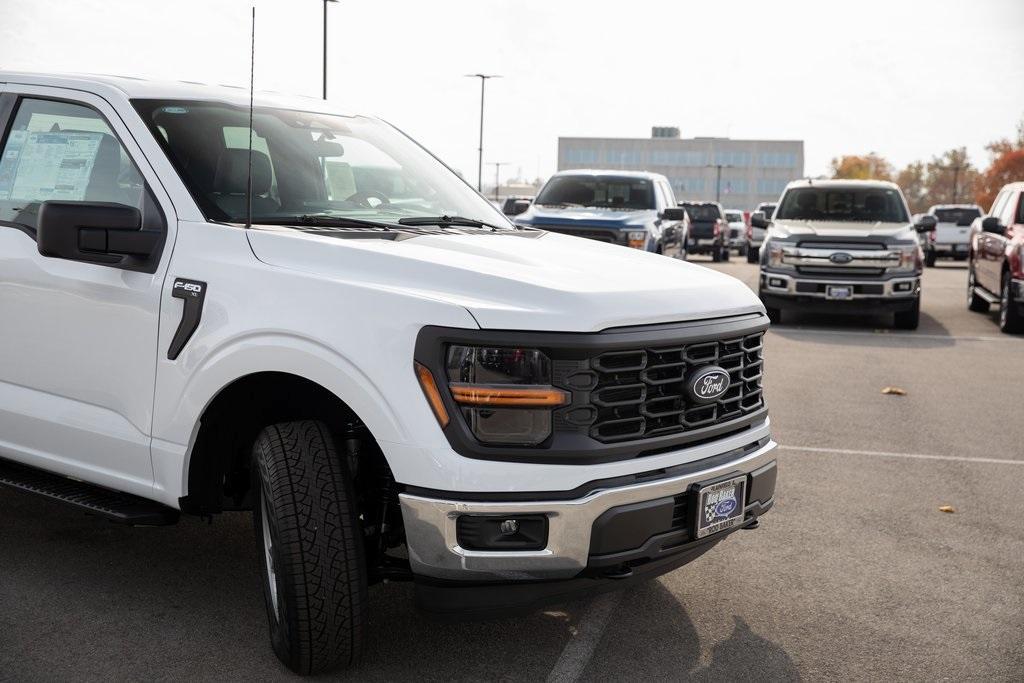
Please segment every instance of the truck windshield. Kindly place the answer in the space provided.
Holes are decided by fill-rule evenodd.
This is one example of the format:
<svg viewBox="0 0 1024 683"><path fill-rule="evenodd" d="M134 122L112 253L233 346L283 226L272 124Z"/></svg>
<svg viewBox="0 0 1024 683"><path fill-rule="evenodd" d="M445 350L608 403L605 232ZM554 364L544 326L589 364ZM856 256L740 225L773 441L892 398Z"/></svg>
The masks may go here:
<svg viewBox="0 0 1024 683"><path fill-rule="evenodd" d="M780 202L775 218L779 220L801 220L863 222L908 222L907 212L901 196L897 190L888 188L832 188L799 188L788 191Z"/></svg>
<svg viewBox="0 0 1024 683"><path fill-rule="evenodd" d="M600 207L603 208L644 210L656 208L655 203L652 182L646 178L582 175L563 175L552 178L543 188L535 200L535 204L546 205Z"/></svg>
<svg viewBox="0 0 1024 683"><path fill-rule="evenodd" d="M970 226L975 218L981 217L981 213L978 208L968 207L955 208L938 209L934 212L938 223L952 223L958 226Z"/></svg>
<svg viewBox="0 0 1024 683"><path fill-rule="evenodd" d="M280 222L303 216L350 218L397 224L400 219L410 217L457 216L512 227L505 217L454 173L394 127L371 118L259 107L254 110L251 169L253 222ZM194 101L137 100L133 104L164 149L208 220L245 222L249 176L249 108L216 102Z"/></svg>
<svg viewBox="0 0 1024 683"><path fill-rule="evenodd" d="M743 217L740 212L726 212L726 221L731 223L734 222L743 222Z"/></svg>

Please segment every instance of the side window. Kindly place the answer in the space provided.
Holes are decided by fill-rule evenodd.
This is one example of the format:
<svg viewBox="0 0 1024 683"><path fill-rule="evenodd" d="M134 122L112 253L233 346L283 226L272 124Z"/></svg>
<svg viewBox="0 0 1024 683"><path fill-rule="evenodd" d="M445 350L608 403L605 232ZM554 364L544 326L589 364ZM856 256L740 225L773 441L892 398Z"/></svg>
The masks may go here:
<svg viewBox="0 0 1024 683"><path fill-rule="evenodd" d="M673 190L672 190L671 186L663 182L662 186L667 208L676 206L676 202Z"/></svg>
<svg viewBox="0 0 1024 683"><path fill-rule="evenodd" d="M1003 205L1005 202L1009 193L1007 191L1003 191L998 194L991 207L988 214L989 216L1000 217Z"/></svg>
<svg viewBox="0 0 1024 683"><path fill-rule="evenodd" d="M100 114L87 106L55 101L25 98L21 100L0 156L0 221L35 227L39 204L48 200L112 202L144 209L145 182L116 136Z"/></svg>
<svg viewBox="0 0 1024 683"><path fill-rule="evenodd" d="M1017 196L1018 200L1018 204L1015 219L1015 224L1024 224L1024 194L1018 193Z"/></svg>
<svg viewBox="0 0 1024 683"><path fill-rule="evenodd" d="M1003 207L999 217L1002 224L1006 226L1012 225L1016 222L1020 193L1015 191L1007 192L1008 197L1006 202Z"/></svg>

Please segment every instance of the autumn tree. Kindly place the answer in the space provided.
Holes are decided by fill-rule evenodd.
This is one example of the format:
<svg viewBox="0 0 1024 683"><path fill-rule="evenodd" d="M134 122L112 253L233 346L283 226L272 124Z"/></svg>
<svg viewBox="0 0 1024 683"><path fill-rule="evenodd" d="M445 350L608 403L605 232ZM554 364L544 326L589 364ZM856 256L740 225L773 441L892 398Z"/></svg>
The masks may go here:
<svg viewBox="0 0 1024 683"><path fill-rule="evenodd" d="M992 142L986 147L992 156L992 160L990 166L979 180L975 195L975 200L983 209L988 210L1002 186L1008 183L1017 181L1024 180L1024 117L1017 127L1016 139L1003 139Z"/></svg>
<svg viewBox="0 0 1024 683"><path fill-rule="evenodd" d="M965 146L946 151L942 155L935 157L927 165L927 175L925 180L927 201L928 205L941 204L952 204L969 202L973 199L981 177L979 171L970 161Z"/></svg>
<svg viewBox="0 0 1024 683"><path fill-rule="evenodd" d="M893 175L893 168L887 160L873 152L863 156L851 155L831 159L832 177L835 179L862 179L891 180Z"/></svg>
<svg viewBox="0 0 1024 683"><path fill-rule="evenodd" d="M910 207L912 213L920 213L925 211L929 206L925 173L925 166L922 162L918 161L910 164L898 173L895 181L901 188Z"/></svg>

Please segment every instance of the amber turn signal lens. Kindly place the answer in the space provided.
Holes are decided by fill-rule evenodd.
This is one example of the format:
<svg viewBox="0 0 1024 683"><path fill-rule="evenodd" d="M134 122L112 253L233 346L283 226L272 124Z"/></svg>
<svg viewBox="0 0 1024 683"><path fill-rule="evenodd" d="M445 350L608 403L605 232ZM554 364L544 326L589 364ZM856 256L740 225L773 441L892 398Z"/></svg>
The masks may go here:
<svg viewBox="0 0 1024 683"><path fill-rule="evenodd" d="M569 397L567 392L551 387L528 388L506 387L452 383L450 387L454 399L458 404L473 406L536 407L555 407L567 404Z"/></svg>
<svg viewBox="0 0 1024 683"><path fill-rule="evenodd" d="M429 369L418 363L414 364L416 374L422 389L434 413L437 420L442 428L446 427L449 422L449 416L446 410L436 383Z"/></svg>

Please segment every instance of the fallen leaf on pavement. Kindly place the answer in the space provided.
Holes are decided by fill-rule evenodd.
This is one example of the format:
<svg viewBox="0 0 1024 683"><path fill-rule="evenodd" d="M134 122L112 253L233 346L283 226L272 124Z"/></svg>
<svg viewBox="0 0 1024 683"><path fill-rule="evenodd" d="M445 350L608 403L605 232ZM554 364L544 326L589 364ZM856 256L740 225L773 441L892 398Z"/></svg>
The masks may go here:
<svg viewBox="0 0 1024 683"><path fill-rule="evenodd" d="M907 395L907 391L899 387L891 386L885 386L881 391L882 394L903 396Z"/></svg>
<svg viewBox="0 0 1024 683"><path fill-rule="evenodd" d="M946 513L955 513L955 510L953 506L948 505L944 505L939 507L939 511Z"/></svg>

